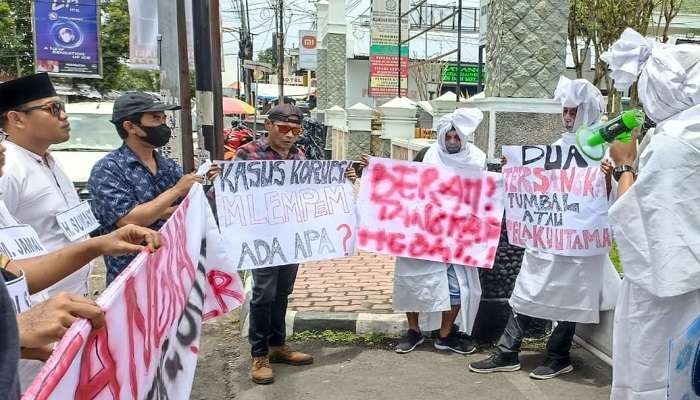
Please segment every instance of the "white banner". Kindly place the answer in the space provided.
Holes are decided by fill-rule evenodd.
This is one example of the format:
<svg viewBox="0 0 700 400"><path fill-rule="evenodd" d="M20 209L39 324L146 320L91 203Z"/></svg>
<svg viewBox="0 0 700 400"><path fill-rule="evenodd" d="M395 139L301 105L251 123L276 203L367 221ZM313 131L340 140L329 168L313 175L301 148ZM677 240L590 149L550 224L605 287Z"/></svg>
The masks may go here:
<svg viewBox="0 0 700 400"><path fill-rule="evenodd" d="M507 164L504 168L506 222L508 230L509 242L514 245L565 256L587 256L607 253L612 243L612 235L607 221L608 200L604 175L600 168L600 163L589 159L579 152L575 146L503 146L503 154L507 159Z"/></svg>
<svg viewBox="0 0 700 400"><path fill-rule="evenodd" d="M134 68L160 70L159 48L158 37L159 33L158 16L158 1L154 0L128 0L130 21L130 44L129 65ZM192 1L185 1L187 34L188 54L190 69L194 69L194 55L192 23Z"/></svg>
<svg viewBox="0 0 700 400"><path fill-rule="evenodd" d="M221 237L201 186L196 184L173 215L160 230L165 245L154 254L140 253L129 266L106 290L96 302L105 310L106 326L96 332L86 320L77 321L63 337L39 375L25 393L24 399L137 399L152 398L189 399L199 350L202 321L232 310L243 302L244 296L241 281L236 271L222 263Z"/></svg>
<svg viewBox="0 0 700 400"><path fill-rule="evenodd" d="M249 269L291 264L342 257L353 254L356 217L352 188L344 173L352 161L282 160L276 161L250 161L220 162L223 170L215 182L217 213L222 234L226 241L230 259L238 269Z"/></svg>

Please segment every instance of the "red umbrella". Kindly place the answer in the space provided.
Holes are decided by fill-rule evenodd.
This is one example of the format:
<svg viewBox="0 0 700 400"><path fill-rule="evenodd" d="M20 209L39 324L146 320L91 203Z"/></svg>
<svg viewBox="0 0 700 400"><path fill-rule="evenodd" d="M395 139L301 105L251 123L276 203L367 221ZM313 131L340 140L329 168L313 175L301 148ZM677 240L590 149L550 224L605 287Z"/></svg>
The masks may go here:
<svg viewBox="0 0 700 400"><path fill-rule="evenodd" d="M243 101L235 98L224 97L222 101L223 101L223 111L224 115L255 114L255 109L251 106Z"/></svg>

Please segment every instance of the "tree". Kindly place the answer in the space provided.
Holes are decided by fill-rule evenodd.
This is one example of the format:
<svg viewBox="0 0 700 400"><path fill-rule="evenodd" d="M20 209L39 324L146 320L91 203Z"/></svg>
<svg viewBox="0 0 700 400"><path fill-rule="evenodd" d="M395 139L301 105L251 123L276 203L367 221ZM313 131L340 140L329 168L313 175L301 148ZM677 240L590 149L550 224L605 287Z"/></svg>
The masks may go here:
<svg viewBox="0 0 700 400"><path fill-rule="evenodd" d="M20 76L30 73L33 69L32 36L30 9L30 1L26 0L0 0L0 73L12 77Z"/></svg>
<svg viewBox="0 0 700 400"><path fill-rule="evenodd" d="M668 34L671 22L677 15L681 9L683 4L683 0L661 0L661 11L659 14L659 22L657 26L656 36L659 37L659 29L661 24L661 20L662 16L664 20L664 27L662 33L662 40L665 44L669 39Z"/></svg>
<svg viewBox="0 0 700 400"><path fill-rule="evenodd" d="M274 67L276 66L277 62L277 55L275 49L272 47L266 49L259 52L258 55L258 59L257 61L270 64Z"/></svg>
<svg viewBox="0 0 700 400"><path fill-rule="evenodd" d="M592 25L591 18L593 10L593 5L591 1L587 0L571 0L568 24L568 37L577 79L583 78L583 69L585 64L590 61L588 57L592 39ZM579 50L579 39L584 45Z"/></svg>
<svg viewBox="0 0 700 400"><path fill-rule="evenodd" d="M444 70L447 65L447 62L439 60L433 60L431 61L422 61L410 66L417 88L419 100L431 100L431 93L439 95L443 84L442 79L442 75Z"/></svg>

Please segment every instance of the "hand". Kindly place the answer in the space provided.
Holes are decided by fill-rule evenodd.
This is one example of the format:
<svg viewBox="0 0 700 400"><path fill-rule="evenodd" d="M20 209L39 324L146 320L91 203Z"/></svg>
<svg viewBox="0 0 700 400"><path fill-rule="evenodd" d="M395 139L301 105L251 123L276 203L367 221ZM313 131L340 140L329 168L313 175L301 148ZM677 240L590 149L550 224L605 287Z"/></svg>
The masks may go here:
<svg viewBox="0 0 700 400"><path fill-rule="evenodd" d="M73 323L80 318L85 318L90 320L94 329L99 329L104 326L104 314L101 308L92 300L70 293L61 293L16 316L19 328L20 346L26 349L40 349L60 340Z"/></svg>
<svg viewBox="0 0 700 400"><path fill-rule="evenodd" d="M147 248L150 253L154 253L157 249L161 247L161 238L160 233L147 228L130 224L108 234L94 239L100 241L101 253L110 256L117 256L134 253L137 253Z"/></svg>
<svg viewBox="0 0 700 400"><path fill-rule="evenodd" d="M369 164L369 160L370 156L366 154L362 154L358 163L362 169L368 166Z"/></svg>
<svg viewBox="0 0 700 400"><path fill-rule="evenodd" d="M637 155L637 142L638 130L634 129L632 133L632 138L629 143L624 143L620 141L616 140L610 145L610 156L616 166L627 165L632 165L636 159Z"/></svg>
<svg viewBox="0 0 700 400"><path fill-rule="evenodd" d="M201 183L202 178L193 173L189 174L183 176L177 183L173 188L181 197L185 197L188 193L192 186L196 183Z"/></svg>
<svg viewBox="0 0 700 400"><path fill-rule="evenodd" d="M500 162L502 167L507 165L507 160L505 156L501 156Z"/></svg>
<svg viewBox="0 0 700 400"><path fill-rule="evenodd" d="M221 170L221 169L220 165L216 164L212 164L206 174L206 177L208 181L212 181L220 174Z"/></svg>
<svg viewBox="0 0 700 400"><path fill-rule="evenodd" d="M345 172L345 177L350 180L350 182L354 184L355 183L357 179L357 175L355 170L354 167L350 166Z"/></svg>
<svg viewBox="0 0 700 400"><path fill-rule="evenodd" d="M610 178L612 175L614 167L610 161L610 160L607 159L601 162L601 169L604 174L606 178Z"/></svg>

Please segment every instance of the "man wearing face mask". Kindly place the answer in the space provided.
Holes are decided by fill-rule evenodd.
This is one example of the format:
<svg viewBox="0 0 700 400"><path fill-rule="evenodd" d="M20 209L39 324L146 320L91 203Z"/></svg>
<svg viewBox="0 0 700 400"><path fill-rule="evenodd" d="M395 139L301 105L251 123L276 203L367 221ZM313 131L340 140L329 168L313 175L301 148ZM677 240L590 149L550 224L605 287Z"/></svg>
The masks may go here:
<svg viewBox="0 0 700 400"><path fill-rule="evenodd" d="M471 354L476 350L475 346L460 339L458 332L470 334L478 311L481 294L481 288L477 269L473 267L411 258L399 257L396 261L394 277L393 306L395 311L406 313L409 328L406 337L396 346L395 351L400 354L409 353L425 341L421 327L426 331L440 330L433 344L436 349L461 354ZM428 148L421 162L440 166L446 170L460 171L467 169L486 169L486 155L468 140L483 119L483 113L477 109L461 108L441 118L438 125L438 141Z"/></svg>
<svg viewBox="0 0 700 400"><path fill-rule="evenodd" d="M620 278L607 254L587 257L576 257L556 255L527 248L509 303L513 309L504 331L494 351L489 358L469 365L470 370L477 373L510 372L520 370L519 354L525 333L534 318L559 321L547 342L547 354L543 363L530 373L530 378L542 380L554 378L574 370L569 355L577 323L599 323L599 311L613 309L620 286ZM576 131L581 127L589 126L598 122L603 112L603 97L599 90L589 82L583 79L571 80L565 77L561 77L553 98L562 104L562 122L566 130L553 145L570 146L576 143Z"/></svg>
<svg viewBox="0 0 700 400"><path fill-rule="evenodd" d="M130 92L121 96L115 101L111 123L115 124L117 132L124 141L122 146L108 154L93 167L88 183L88 189L92 197L92 206L98 221L102 224L101 233L109 233L124 225L131 224L150 228L157 231L174 212L180 200L186 196L194 183L200 182L201 178L193 174L184 175L180 166L174 161L160 154L157 149L167 144L171 136L171 130L166 124L166 115L164 111L181 109L179 106L165 104L154 96L140 92ZM116 257L105 256L107 270L107 284L111 283L128 265L134 259L134 254ZM207 175L211 178L215 174L213 169Z"/></svg>

